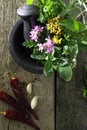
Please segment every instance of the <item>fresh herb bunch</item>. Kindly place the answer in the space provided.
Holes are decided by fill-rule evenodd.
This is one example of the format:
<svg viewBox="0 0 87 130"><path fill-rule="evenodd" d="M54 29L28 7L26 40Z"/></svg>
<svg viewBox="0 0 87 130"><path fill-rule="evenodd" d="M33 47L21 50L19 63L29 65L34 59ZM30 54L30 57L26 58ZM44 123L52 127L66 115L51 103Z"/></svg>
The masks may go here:
<svg viewBox="0 0 87 130"><path fill-rule="evenodd" d="M78 54L78 50L81 49L87 49L87 23L86 19L87 9L86 1L84 0L70 0L67 2L66 2L63 0L37 0L37 4L39 8L39 16L37 20L37 24L31 30L29 33L30 40L23 43L23 47L24 46L28 48L33 48L33 51L31 55L31 58L41 61L41 62L44 66L44 74L47 76L51 76L55 70L58 71L60 77L66 81L70 81L72 77L72 70L76 65L76 59ZM26 4L31 4L35 1L31 0L27 0Z"/></svg>

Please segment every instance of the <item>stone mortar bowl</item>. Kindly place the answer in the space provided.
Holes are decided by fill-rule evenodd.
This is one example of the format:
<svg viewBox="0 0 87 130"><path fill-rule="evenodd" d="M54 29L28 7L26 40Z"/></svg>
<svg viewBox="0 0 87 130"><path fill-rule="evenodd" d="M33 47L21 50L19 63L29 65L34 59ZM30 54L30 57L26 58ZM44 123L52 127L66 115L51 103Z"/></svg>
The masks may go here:
<svg viewBox="0 0 87 130"><path fill-rule="evenodd" d="M28 49L21 44L26 40L24 40L23 31L23 22L20 18L20 20L18 20L12 28L9 35L9 49L12 56L16 63L25 70L35 74L42 74L43 72L43 65L36 60L32 59L30 56L32 52L32 50L30 49Z"/></svg>

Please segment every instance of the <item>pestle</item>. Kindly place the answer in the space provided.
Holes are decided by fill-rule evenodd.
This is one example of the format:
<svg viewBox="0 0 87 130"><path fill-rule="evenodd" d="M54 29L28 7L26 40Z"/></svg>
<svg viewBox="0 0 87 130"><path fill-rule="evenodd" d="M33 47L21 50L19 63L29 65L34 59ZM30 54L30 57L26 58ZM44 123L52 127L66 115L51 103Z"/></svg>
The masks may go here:
<svg viewBox="0 0 87 130"><path fill-rule="evenodd" d="M37 20L35 20L39 13L39 8L35 5L23 5L23 6L18 8L17 10L17 14L20 16L23 21L23 33L25 41L28 41L29 39L29 33L32 28L34 28L35 24L35 21Z"/></svg>

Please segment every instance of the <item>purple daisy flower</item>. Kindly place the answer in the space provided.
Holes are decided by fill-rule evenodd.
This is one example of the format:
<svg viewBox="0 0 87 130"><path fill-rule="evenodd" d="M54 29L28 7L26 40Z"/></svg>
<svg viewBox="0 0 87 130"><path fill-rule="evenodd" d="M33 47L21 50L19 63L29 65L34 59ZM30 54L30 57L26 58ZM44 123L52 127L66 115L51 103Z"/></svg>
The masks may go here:
<svg viewBox="0 0 87 130"><path fill-rule="evenodd" d="M38 33L43 31L43 27L39 26L35 26L34 29L33 28L30 32L30 38L36 42L38 41Z"/></svg>

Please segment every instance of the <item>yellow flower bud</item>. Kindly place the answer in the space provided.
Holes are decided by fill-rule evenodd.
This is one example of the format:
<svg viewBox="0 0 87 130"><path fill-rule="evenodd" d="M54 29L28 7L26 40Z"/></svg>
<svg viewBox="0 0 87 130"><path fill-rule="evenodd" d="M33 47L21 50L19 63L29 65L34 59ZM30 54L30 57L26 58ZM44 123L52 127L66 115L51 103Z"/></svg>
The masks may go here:
<svg viewBox="0 0 87 130"><path fill-rule="evenodd" d="M58 39L58 37L59 36L55 35L53 37L53 42L56 44L61 44L62 38Z"/></svg>

